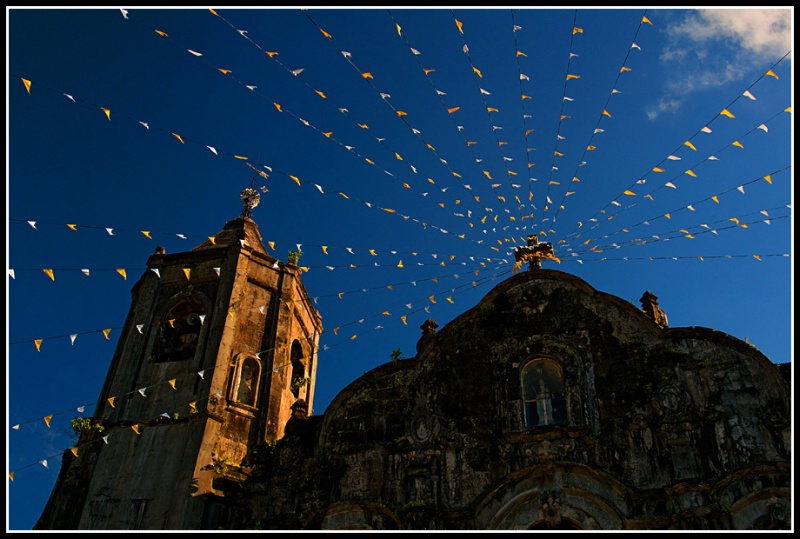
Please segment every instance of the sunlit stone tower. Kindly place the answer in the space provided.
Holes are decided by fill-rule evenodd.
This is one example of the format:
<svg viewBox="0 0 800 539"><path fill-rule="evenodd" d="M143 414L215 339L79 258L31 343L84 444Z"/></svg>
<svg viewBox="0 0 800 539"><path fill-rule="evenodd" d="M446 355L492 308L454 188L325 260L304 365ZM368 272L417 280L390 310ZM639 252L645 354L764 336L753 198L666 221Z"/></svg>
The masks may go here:
<svg viewBox="0 0 800 539"><path fill-rule="evenodd" d="M229 485L238 477L219 472L243 465L248 454L282 437L289 417L309 415L312 411L321 320L302 285L296 259L284 264L266 253L257 225L249 215L260 199L257 191L251 187L242 192L242 216L227 222L222 230L190 251L171 254L160 248L147 260L148 268L132 289L132 303L92 419L83 429L75 452L66 451L57 484L35 529L191 529L214 527L223 494L213 478L223 476Z"/></svg>

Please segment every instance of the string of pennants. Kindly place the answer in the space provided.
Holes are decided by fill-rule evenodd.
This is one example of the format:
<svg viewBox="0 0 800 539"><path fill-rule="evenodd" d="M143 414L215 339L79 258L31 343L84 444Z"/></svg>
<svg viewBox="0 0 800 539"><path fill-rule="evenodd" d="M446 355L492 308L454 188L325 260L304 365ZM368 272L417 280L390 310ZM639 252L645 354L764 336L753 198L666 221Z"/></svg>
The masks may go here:
<svg viewBox="0 0 800 539"><path fill-rule="evenodd" d="M183 144L188 142L206 147L216 155L223 154L231 156L242 161L246 161L247 165L264 179L268 178L270 173L279 173L301 186L305 183L310 183L319 193L325 195L326 191L339 194L342 198L363 204L369 208L374 208L399 217L406 221L411 221L420 225L425 229L429 227L442 233L452 235L479 244L483 243L484 239L476 240L467 238L465 232L461 233L453 232L439 226L402 213L392 208L382 206L378 204L352 196L322 184L305 181L295 175L270 166L261 164L253 165L248 157L227 151L219 150L215 147L182 136L168 129L161 128L149 123L142 122L134 119L148 130L156 130L171 134ZM467 213L454 212L455 216L463 218L472 218L472 211L468 209ZM72 102L84 104L76 99L71 95L47 88L45 89L67 96ZM32 82L28 79L21 78L30 95ZM111 121L111 110L104 107L99 107L104 113ZM151 232L142 230L142 234L149 238ZM267 186L261 186L262 193L268 191ZM113 236L113 229L105 229L109 234ZM180 238L185 239L183 234L175 234ZM474 223L469 222L470 229L474 227ZM460 200L456 199L455 205L460 204ZM124 115L120 115L124 118L133 119ZM70 228L79 225L69 224ZM497 214L493 220L497 222ZM443 202L437 205L442 207ZM37 223L32 220L33 226ZM422 194L427 197L427 192ZM486 221L485 215L482 222Z"/></svg>
<svg viewBox="0 0 800 539"><path fill-rule="evenodd" d="M383 289L393 290L396 287L407 285L411 285L416 287L418 283L430 282L437 283L442 279L451 277L457 279L464 275L473 274L477 277L481 270L476 269L465 272L453 274L443 275L436 277L423 278L411 281L403 282L397 282L370 288L364 288L357 290L342 291L332 294L312 297L313 304L317 304L318 300L330 297L336 297L341 300L345 295L351 296L354 293ZM121 327L84 332L78 332L67 335L35 339L33 341L37 351L41 352L41 346L45 340L50 340L61 339L68 336L73 346L78 336L95 333L102 332L106 340L110 340L110 331L122 329ZM136 327L139 333L143 334L144 325L138 324ZM191 272L189 268L182 269L189 280ZM11 342L8 344L19 344L31 342L28 340ZM161 276L157 268L149 268L160 278ZM487 269L486 263L480 260L477 264ZM213 268L218 278L220 275L220 268ZM264 315L266 306L261 305L259 309ZM201 325L206 315L200 316ZM507 261L502 261L501 266L507 263Z"/></svg>
<svg viewBox="0 0 800 539"><path fill-rule="evenodd" d="M628 48L618 73L599 115L594 128L576 167L570 177L577 178L579 168L587 165L588 153L597 150L598 146L594 139L598 135L602 134L605 130L601 125L613 116L609 111L612 96L622 94L619 82L624 73L632 71L629 61L631 52L635 50L642 51L641 46L637 44L639 33L645 24L652 26L652 22L646 17L647 10L645 10ZM580 75L574 75L569 67L573 57L579 57L570 46L570 53L566 79L562 99L562 111L559 124L559 132L554 150L553 161L550 168L550 176L545 197L549 204L553 204L548 197L551 185L560 185L560 182L553 180L553 173L558 169L555 165L555 158L565 156L558 149L558 143L566 139L560 133L561 122L572 117L564 114L564 107L575 100L566 95L568 81L580 79ZM551 222L555 223L559 213L563 209L566 198L576 192L566 191L562 197L560 202L555 206L556 210ZM573 37L584 33L582 28L573 25ZM550 206L546 206L544 212L548 210Z"/></svg>
<svg viewBox="0 0 800 539"><path fill-rule="evenodd" d="M397 213L393 209L381 207L366 201L360 201L365 203L369 207L376 207L380 209L384 210L390 213ZM769 69L763 76L758 79L768 76L768 75L777 79L779 77L775 73L773 69ZM454 14L454 20L463 39L464 32L463 31L463 25L456 19ZM724 116L734 117L732 113L729 112L730 105L724 109L717 117L720 115L726 115ZM280 172L285 175L294 181L300 186L300 179L293 175L286 173ZM319 28L322 33L330 40L332 41L332 39L328 33L323 30L309 17L309 20L312 20L312 23ZM741 95L747 97L752 100L756 99L748 89ZM26 79L22 79L25 86L29 93L31 89L31 82ZM577 34L582 34L584 31L576 26L573 29L573 36ZM576 79L580 78L579 75L568 74L567 79L568 80ZM185 143L184 139L176 133L172 132L170 133L177 138L177 139L183 143ZM110 121L110 113L111 111L103 107L100 107L104 112ZM693 144L691 142L691 137L684 143L689 147L695 149ZM653 24L645 17L643 17L641 23L640 21L639 28L643 23ZM324 193L323 186L318 184L314 184L320 193ZM708 128L708 123L704 128L698 131L698 133L703 132L709 132L711 128ZM445 233L451 233L445 229L441 229L441 228L434 225L429 225L433 228L436 228ZM608 113L607 109L604 109L600 117L606 116L610 117L610 113ZM634 192L627 188L623 194L631 196ZM247 158L243 156L236 154L230 153L235 157L240 159L247 160ZM263 170L257 169L248 163L247 164L253 168L259 171L259 173L264 175L266 178L266 174ZM546 232L543 230L539 233L545 236L550 232L556 232L552 229ZM625 69L626 66L623 63L623 67L620 70L620 74L625 71L630 71L630 68ZM418 222L422 224L427 229L428 224L422 221L417 220L415 219L411 219ZM158 30L155 32L164 37L167 37L166 33ZM477 68L476 69L473 64L473 69L475 72L476 77L478 77L480 72ZM761 124L758 128L764 128L761 130L767 131L766 124ZM737 140L732 144L737 146L743 147L741 143ZM75 102L75 98L68 94L62 94L68 97ZM465 41L464 43L464 48L466 53L468 54L468 48ZM402 35L399 24L395 23L398 28L398 34ZM215 148L207 145L208 148L212 150L216 154L217 152ZM465 239L465 234L457 234L459 238ZM407 220L411 217L409 216L398 214L402 217ZM640 47L634 42L632 48L636 48L640 49ZM140 123L149 129L149 125L143 122L138 122ZM268 56L271 58L278 53L270 54L268 50ZM338 193L345 198L351 198L343 193L342 193ZM496 222L498 221L498 216L496 213L493 220ZM213 14L219 17L219 14L214 11L215 10L210 10ZM242 36L247 38L246 32L240 32ZM659 171L661 167L654 167L653 171ZM671 155L668 159L673 160L673 158L677 158L677 156ZM482 220L482 223L485 223L486 216L485 214ZM483 240L472 240L478 243L482 243ZM552 203L548 195L547 197L548 203ZM128 17L126 11L123 15L124 15L127 20ZM693 173L690 168L686 174ZM612 202L615 205L619 205L616 200ZM471 217L471 213L469 211L466 217ZM227 70L220 69L224 74L230 74L224 72ZM640 179L637 183L642 183L644 179ZM455 215L464 217L464 214L455 214ZM514 29L515 33L518 29L515 25ZM271 171L272 171L271 167L264 166ZM579 228L583 225L580 221L578 228ZM752 83L749 88L752 88L755 83ZM570 53L570 60L574 53ZM710 159L717 159L713 155ZM470 227L472 227L474 223L470 222ZM524 53L520 54L517 56L524 56ZM574 190L573 192L566 192L570 194L574 194ZM788 107L785 111L791 111ZM592 148L591 144L586 148ZM548 183L548 193L549 191L549 187L550 183ZM491 208L484 208L487 210L491 210ZM348 61L352 62L348 56ZM577 180L577 176L573 180L573 181ZM438 204L443 207L443 203ZM563 204L559 206L559 210L563 205ZM519 231L519 226L515 228ZM484 233L487 233L486 229L484 229ZM372 77L363 77L367 79ZM611 94L620 92L613 92L613 90ZM457 200L456 203L458 204L460 201ZM598 221L595 226L599 225ZM428 179L433 183L432 179ZM669 185L670 181L665 185ZM653 195L650 195L651 200ZM581 165L585 164L583 161ZM564 197L568 196L566 193ZM605 212L602 209L601 212ZM484 92L481 93L484 95ZM547 206L544 208L547 209ZM306 15L308 17L307 12ZM516 51L519 53L520 51ZM484 171L485 173L488 171ZM263 188L264 190L267 188ZM627 55L626 60L627 62Z"/></svg>
<svg viewBox="0 0 800 539"><path fill-rule="evenodd" d="M790 170L790 167L784 167L763 176L745 182L734 188L730 188L709 196L647 219L603 236L603 239L619 234L628 233L635 228L644 225L650 225L652 222L663 218L668 219L672 219L673 214L684 211L696 212L699 205L709 202L720 204L720 197L737 192L743 195L745 194L745 186L751 185L763 181L772 186L773 181L772 177L783 172ZM564 244L567 251L572 251L566 239L561 239L558 244ZM601 238L591 238L584 241L584 245L597 241ZM768 217L767 210L761 210L761 213ZM728 219L732 221L738 220L735 216ZM581 236L579 234L572 239L576 240ZM764 221L769 224L769 219ZM594 229L593 225L589 230Z"/></svg>
<svg viewBox="0 0 800 539"><path fill-rule="evenodd" d="M169 413L165 412L153 420L143 420L126 425L120 425L120 432L125 431L129 428L138 436L148 426L180 418L178 412ZM447 295L446 300L450 303L454 303L452 296L465 291L467 286L476 287L492 281L509 271L506 270L483 278L470 284L452 288L429 297L428 301L435 305L436 295ZM111 396L105 400L113 409L118 398L139 394L143 398L147 398L147 392L162 386L165 382L161 381L156 383L143 386L126 394ZM43 421L47 427L51 429L51 422L55 416L71 413L71 409L12 425L11 430L18 431L21 425L36 423ZM60 453L10 471L7 476L13 483L16 472L39 464L46 468L50 467L48 461L61 456ZM350 338L331 345L327 345L323 348L324 352L335 346L353 341L360 335L384 328L379 325L373 328L357 334L353 334ZM190 415L199 413L197 404L208 397L187 403L187 407ZM68 448L76 458L89 444ZM165 381L173 390L177 390L178 384L178 378L173 378ZM275 348L258 351L253 355L261 360L263 354L273 352ZM93 444L102 441L107 446L111 433L89 443ZM334 333L338 334L339 329L355 323L363 324L366 319L357 320L334 329ZM281 369L288 367L292 363L286 363L272 368L272 373L279 373ZM195 375L205 380L205 369L187 376L193 379ZM429 313L430 304L409 313L411 314L421 311ZM83 414L89 404L79 406L74 409ZM406 325L408 315L401 315L401 321ZM391 315L387 310L376 316L386 316ZM214 369L226 366L226 362L215 365ZM413 304L425 300L420 300L405 305L412 309ZM217 391L216 396L221 398L222 394Z"/></svg>
<svg viewBox="0 0 800 539"><path fill-rule="evenodd" d="M736 102L745 97L752 101L757 100L751 91L757 83L767 77L779 79L774 69L787 58L788 53L760 76L716 115L699 129L691 136L674 149L655 166L643 176L631 184L614 199L603 207L588 220L596 223L591 229L596 228L602 221L597 218L611 206L620 207L619 199L628 196L637 196L633 189L644 184L651 173L664 173L668 163L681 161L680 152L690 150L696 152L698 142L692 142L702 134L709 134L713 132L709 126L716 120L723 117L731 119L736 117L730 110ZM734 147L744 149L743 140L748 136L759 131L766 133L769 131L767 124L784 113L792 113L790 105L755 127L751 128L727 145L699 161L654 190L641 197L654 200L651 194L665 187L677 189L674 182L687 176L697 179L697 174L693 169L705 162L719 160L716 155L729 148ZM578 226L566 235L565 238L580 237L575 233L583 226L583 222L578 221ZM634 204L632 204L605 219L609 220ZM576 176L572 181L580 181Z"/></svg>
<svg viewBox="0 0 800 539"><path fill-rule="evenodd" d="M324 135L327 139L332 140L344 148L356 154L359 158L363 158L366 162L380 169L373 160L362 156L354 151L354 146L346 145L334 139L332 131L326 131L314 125L309 121L290 111L284 106L277 102L273 101L271 102L280 113L288 113L307 127L311 128ZM247 31L238 29L213 9L210 12L225 22L239 34L255 46L268 57L279 64L288 72L302 80L300 76L304 69L292 69L282 63L276 58L280 54L276 51L267 50L259 45L247 35ZM303 80L304 84L311 89L323 99L327 99L326 94L319 90L313 90L313 86ZM251 91L254 92L260 96L265 97L256 90L256 86L244 84L241 81L235 80ZM367 72L363 72L356 67L364 80L373 78L371 73ZM216 69L225 75L231 77L232 70L216 67ZM345 58L355 67L350 58L351 55L345 51L340 50ZM397 110L393 108L396 112L398 117L400 117L407 123L404 117L406 114L402 111ZM156 33L163 37L168 37L167 33L160 30L153 29ZM395 157L399 161L405 160L398 152L392 151ZM195 56L203 56L202 53L189 49L185 49ZM366 130L370 128L367 124L356 122L359 127ZM338 110L344 114L348 114L350 110L341 106ZM291 174L283 173L286 175L299 184L299 179ZM317 26L321 33L331 40L331 36L326 32ZM390 95L379 92L385 103ZM461 178L461 175L449 169L451 173L454 177ZM412 188L408 183L401 180L404 188ZM476 195L471 195L476 202L480 202L480 197ZM410 164L411 171L417 174L417 168ZM385 138L375 137L378 141L382 143L386 140ZM428 148L435 152L435 148L429 144L425 143ZM447 166L447 161L437 156L441 162ZM395 176L384 169L381 169L386 175ZM455 205L461 204L461 199L455 199ZM416 135L420 136L419 130L412 128ZM431 178L427 178L429 183L435 184L435 181ZM455 216L464 217L463 213L454 213ZM438 202L438 206L444 209L444 203ZM487 212L495 211L491 208L483 208ZM462 183L467 189L471 191L471 186ZM446 191L447 187L441 188L442 192ZM422 193L422 196L427 196L427 193ZM466 213L471 214L471 209ZM470 227L474 226L470 222ZM488 215L484 215L484 220L487 216ZM376 91L378 90L372 85Z"/></svg>

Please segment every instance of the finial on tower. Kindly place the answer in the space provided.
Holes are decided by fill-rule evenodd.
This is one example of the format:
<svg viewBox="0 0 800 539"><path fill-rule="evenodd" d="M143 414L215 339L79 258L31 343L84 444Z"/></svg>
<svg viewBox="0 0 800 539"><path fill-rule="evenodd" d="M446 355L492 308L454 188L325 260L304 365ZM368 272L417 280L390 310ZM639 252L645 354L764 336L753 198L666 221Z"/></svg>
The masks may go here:
<svg viewBox="0 0 800 539"><path fill-rule="evenodd" d="M253 183L252 181L251 186L243 190L240 195L241 202L244 208L240 217L249 217L252 210L257 207L260 201L260 194L252 187Z"/></svg>
<svg viewBox="0 0 800 539"><path fill-rule="evenodd" d="M541 259L545 258L559 262L561 261L555 256L552 244L548 242L539 242L537 235L529 235L527 238L527 246L521 246L515 249L515 258L516 262L515 267L519 267L523 262L528 261L530 270L541 269Z"/></svg>

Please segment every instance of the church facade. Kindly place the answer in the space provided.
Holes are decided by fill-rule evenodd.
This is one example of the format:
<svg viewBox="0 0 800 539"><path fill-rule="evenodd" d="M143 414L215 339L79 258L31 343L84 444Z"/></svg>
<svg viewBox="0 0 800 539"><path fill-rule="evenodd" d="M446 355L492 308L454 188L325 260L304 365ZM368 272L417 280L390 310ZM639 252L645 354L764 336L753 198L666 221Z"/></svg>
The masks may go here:
<svg viewBox="0 0 800 539"><path fill-rule="evenodd" d="M81 443L88 448L77 457L66 451L57 485L35 529L466 530L612 530L791 529L791 392L788 370L777 366L751 345L711 328L670 328L652 293L642 295L642 310L565 272L533 268L501 282L474 307L441 328L431 319L424 324L415 357L390 362L364 374L340 392L323 414L311 414L321 317L310 305L295 265L277 262L265 252L255 223L245 216L228 223L216 238L187 253L152 255L147 271L134 288L131 310L98 404L94 422L127 434L129 444L104 445L96 432L82 432ZM143 400L135 390L149 380L189 380ZM141 423L148 417L157 417L166 404L192 403L185 416ZM146 320L152 331L144 336L136 328Z"/></svg>

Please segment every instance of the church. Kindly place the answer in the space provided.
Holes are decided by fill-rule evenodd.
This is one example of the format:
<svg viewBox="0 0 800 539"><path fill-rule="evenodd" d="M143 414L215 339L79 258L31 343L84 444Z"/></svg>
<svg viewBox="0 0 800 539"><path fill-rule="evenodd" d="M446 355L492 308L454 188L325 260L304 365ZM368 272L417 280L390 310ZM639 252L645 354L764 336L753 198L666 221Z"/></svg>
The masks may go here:
<svg viewBox="0 0 800 539"><path fill-rule="evenodd" d="M245 211L207 241L184 253L167 253L157 248L132 291L131 306L91 421L81 431L79 456L66 450L57 483L34 530L784 530L792 528L790 363L775 365L752 345L716 330L702 327L671 328L653 293L644 292L641 309L568 273L540 268L540 260L554 255L534 238L516 259L531 266L495 286L478 304L442 327L430 319L422 325L415 357L388 362L366 373L341 391L323 414L312 414L322 316L313 308L295 261L281 262L268 254L249 211L257 202L257 193L244 191ZM158 382L165 388L137 399L136 389ZM105 444L102 437L112 431L119 443Z"/></svg>

